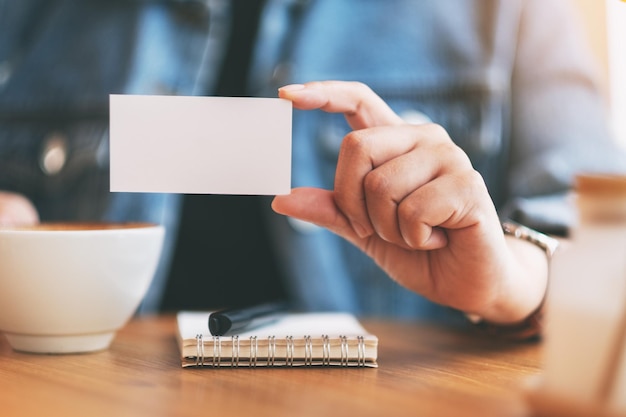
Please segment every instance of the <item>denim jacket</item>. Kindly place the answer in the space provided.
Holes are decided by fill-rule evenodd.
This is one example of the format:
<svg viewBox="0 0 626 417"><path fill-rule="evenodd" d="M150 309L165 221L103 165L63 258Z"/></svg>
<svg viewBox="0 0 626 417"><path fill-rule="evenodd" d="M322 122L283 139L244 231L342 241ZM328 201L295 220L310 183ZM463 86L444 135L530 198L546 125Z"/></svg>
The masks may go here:
<svg viewBox="0 0 626 417"><path fill-rule="evenodd" d="M454 141L469 155L475 168L483 175L494 202L502 214L551 232L566 230L573 217L561 197L570 187L573 175L579 171L626 171L626 157L617 149L606 128L603 99L599 92L596 70L567 0L313 0L307 1L270 1L263 21L251 83L261 95L272 94L278 86L289 83L331 79L363 81L387 101L395 111L411 122L429 120L444 126ZM347 309L362 314L449 317L449 311L426 301L392 282L374 263L348 243L327 231L272 216L275 236L291 290L301 306L314 309ZM348 129L342 115L296 111L293 122L293 186L315 186L331 189L339 146ZM281 42L276 42L277 32L286 35Z"/></svg>
<svg viewBox="0 0 626 417"><path fill-rule="evenodd" d="M287 83L329 79L357 80L368 84L408 121L430 120L444 126L484 177L496 205L502 211L547 228L567 225L567 212L557 210L548 218L537 216L534 201L567 191L574 171L594 169L624 170L626 159L619 159L606 130L602 103L592 65L564 0L266 0L250 73L252 95L276 96L276 88ZM226 0L83 0L0 0L0 190L16 190L34 200L43 220L75 219L150 220L167 224L169 237L162 264L166 265L175 231L179 200L175 195L108 193L108 93L175 94L211 94L228 37L230 1ZM298 307L309 309L336 309L368 314L411 316L449 314L397 285L360 252L329 232L270 214L273 234L288 280L287 284ZM338 148L348 128L342 116L314 112L295 112L293 138L293 184L331 188ZM164 266L146 298L147 310L156 306L163 288Z"/></svg>
<svg viewBox="0 0 626 417"><path fill-rule="evenodd" d="M75 220L148 221L164 224L168 233L161 266L145 301L144 308L151 310L157 306L162 292L177 225L179 197L175 195L109 193L108 119L109 93L142 94L195 94L206 91L215 75L213 57L219 57L219 43L209 36L210 16L207 5L201 1L63 0L0 0L0 190L18 191L33 201L43 221Z"/></svg>

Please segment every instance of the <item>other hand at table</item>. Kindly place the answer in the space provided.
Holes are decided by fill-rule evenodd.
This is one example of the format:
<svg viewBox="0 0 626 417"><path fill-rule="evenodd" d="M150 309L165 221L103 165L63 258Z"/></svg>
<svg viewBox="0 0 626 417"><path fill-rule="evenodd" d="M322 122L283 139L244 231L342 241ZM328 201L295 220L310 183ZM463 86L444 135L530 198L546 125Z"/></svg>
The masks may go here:
<svg viewBox="0 0 626 417"><path fill-rule="evenodd" d="M338 157L334 191L306 187L293 189L290 195L276 196L271 206L276 212L322 226L350 241L371 257L398 283L436 302L497 323L513 323L524 319L539 306L545 294L548 272L546 255L533 245L504 237L495 208L482 177L473 167L468 157L451 139L442 127L434 124L412 125L406 123L388 107L386 103L364 84L353 82L325 81L282 87L278 96L292 101L295 108L303 110L319 109L343 114L353 130L343 140Z"/></svg>
<svg viewBox="0 0 626 417"><path fill-rule="evenodd" d="M0 191L0 226L5 225L14 226L35 224L39 222L39 217L36 209L32 203L23 195L11 192L4 191Z"/></svg>

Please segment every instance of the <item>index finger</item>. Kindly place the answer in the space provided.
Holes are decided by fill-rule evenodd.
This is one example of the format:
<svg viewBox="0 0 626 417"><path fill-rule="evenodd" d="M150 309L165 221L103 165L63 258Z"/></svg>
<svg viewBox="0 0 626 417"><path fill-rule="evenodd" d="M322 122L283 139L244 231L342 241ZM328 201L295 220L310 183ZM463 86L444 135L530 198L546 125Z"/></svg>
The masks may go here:
<svg viewBox="0 0 626 417"><path fill-rule="evenodd" d="M303 84L293 84L279 88L279 97L291 100L297 109L305 110L320 109L327 112L336 113L343 113L351 128L355 130L379 126L404 124L404 122L384 101L365 84L358 82L334 81L322 81Z"/></svg>

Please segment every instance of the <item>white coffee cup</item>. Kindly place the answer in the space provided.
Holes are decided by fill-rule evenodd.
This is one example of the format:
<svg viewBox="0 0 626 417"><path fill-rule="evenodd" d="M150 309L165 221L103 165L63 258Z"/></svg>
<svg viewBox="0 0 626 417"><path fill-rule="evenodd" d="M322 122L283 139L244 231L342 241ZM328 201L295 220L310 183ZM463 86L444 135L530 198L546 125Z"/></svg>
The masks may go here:
<svg viewBox="0 0 626 417"><path fill-rule="evenodd" d="M155 273L161 253L164 236L164 226L141 223L117 224L77 223L58 223L19 228L0 228L0 331L4 333L13 349L32 353L73 353L103 350L109 347L117 331L131 318L145 295Z"/></svg>

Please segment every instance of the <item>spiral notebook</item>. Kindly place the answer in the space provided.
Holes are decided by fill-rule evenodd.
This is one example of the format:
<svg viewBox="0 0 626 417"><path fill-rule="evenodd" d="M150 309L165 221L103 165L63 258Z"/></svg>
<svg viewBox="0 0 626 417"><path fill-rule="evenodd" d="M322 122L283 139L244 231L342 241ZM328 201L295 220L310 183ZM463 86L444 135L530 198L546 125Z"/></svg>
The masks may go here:
<svg viewBox="0 0 626 417"><path fill-rule="evenodd" d="M212 336L208 329L208 320L209 312L194 312L182 311L177 314L177 339L181 355L182 367L297 367L304 366L377 367L377 355L378 341L377 337L367 332L353 315L346 313L327 312L321 313L288 313L271 324L232 336Z"/></svg>

